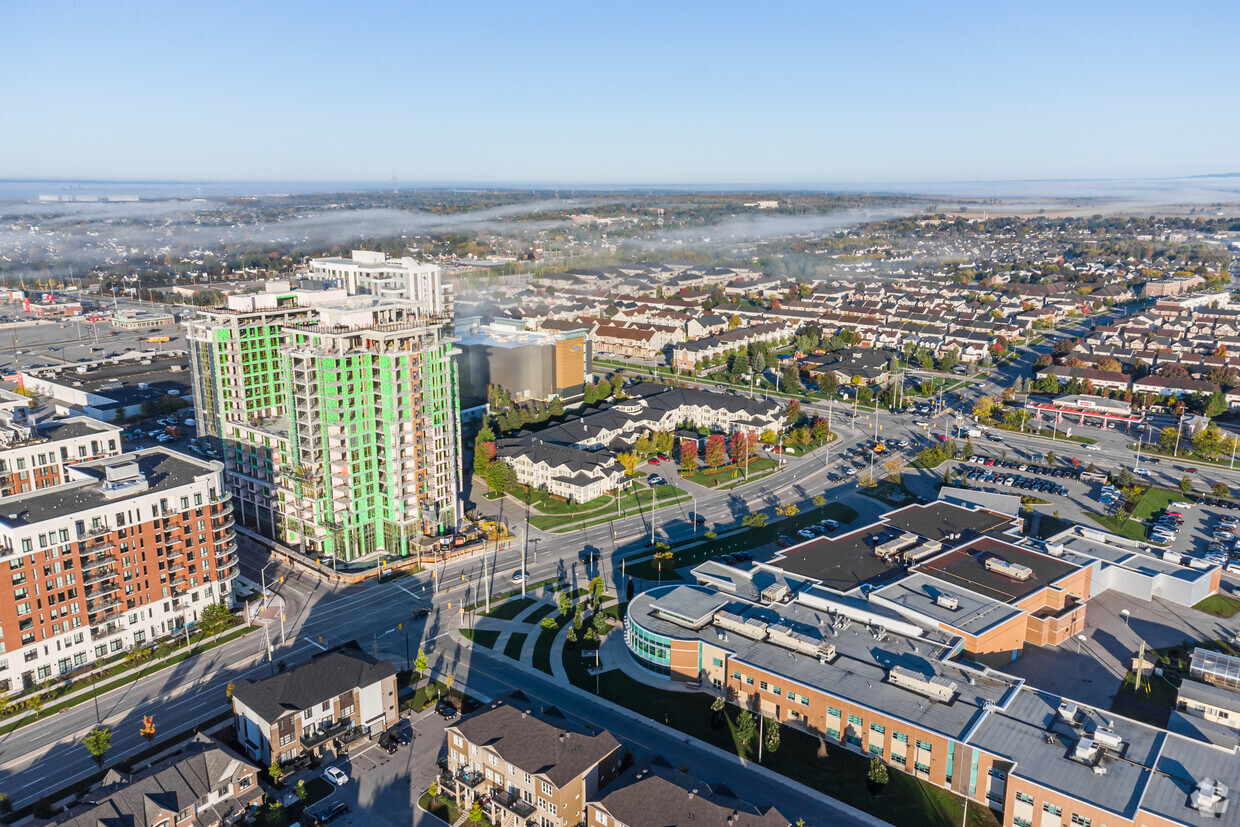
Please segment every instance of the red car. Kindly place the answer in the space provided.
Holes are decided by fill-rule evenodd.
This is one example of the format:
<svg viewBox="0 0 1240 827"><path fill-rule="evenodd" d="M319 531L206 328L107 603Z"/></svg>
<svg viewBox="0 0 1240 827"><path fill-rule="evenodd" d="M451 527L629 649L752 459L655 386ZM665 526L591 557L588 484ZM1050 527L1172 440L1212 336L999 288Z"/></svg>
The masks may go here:
<svg viewBox="0 0 1240 827"><path fill-rule="evenodd" d="M657 458L652 458L649 460L649 464L654 465L658 465L660 464L660 460L656 457Z"/></svg>
<svg viewBox="0 0 1240 827"><path fill-rule="evenodd" d="M1194 474L1198 473L1198 469L1196 468L1186 468L1184 469L1185 473L1189 473Z"/></svg>

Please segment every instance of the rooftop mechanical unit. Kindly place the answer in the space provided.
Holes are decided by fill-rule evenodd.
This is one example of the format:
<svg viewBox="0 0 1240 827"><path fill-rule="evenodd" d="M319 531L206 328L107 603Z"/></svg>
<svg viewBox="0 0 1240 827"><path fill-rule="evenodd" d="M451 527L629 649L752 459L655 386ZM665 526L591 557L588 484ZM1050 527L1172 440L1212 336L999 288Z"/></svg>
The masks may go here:
<svg viewBox="0 0 1240 827"><path fill-rule="evenodd" d="M1190 806L1198 811L1202 816L1221 818L1227 810L1229 802L1229 790L1223 783L1207 777L1200 782L1189 796Z"/></svg>
<svg viewBox="0 0 1240 827"><path fill-rule="evenodd" d="M935 599L936 605L951 611L957 611L959 608L959 598L954 595L946 593L938 593Z"/></svg>
<svg viewBox="0 0 1240 827"><path fill-rule="evenodd" d="M768 627L769 638L770 642L788 649L827 661L833 660L836 654L834 644L823 641L816 637L795 631L789 627L781 624L776 624Z"/></svg>
<svg viewBox="0 0 1240 827"><path fill-rule="evenodd" d="M920 673L898 666L892 666L889 672L888 681L893 684L925 696L939 702L950 703L957 694L958 686L955 682L938 675L928 677Z"/></svg>
<svg viewBox="0 0 1240 827"><path fill-rule="evenodd" d="M874 550L875 555L881 558L886 559L896 555L902 550L918 542L920 538L916 535L908 532L905 532L893 539L877 544Z"/></svg>
<svg viewBox="0 0 1240 827"><path fill-rule="evenodd" d="M1012 563L1000 557L994 555L987 557L984 564L986 569L1020 581L1027 581L1033 574L1033 570L1028 566Z"/></svg>
<svg viewBox="0 0 1240 827"><path fill-rule="evenodd" d="M714 618L714 623L721 628L752 639L759 640L766 639L768 632L768 624L760 620L754 619L747 619L739 615L725 611L719 611Z"/></svg>

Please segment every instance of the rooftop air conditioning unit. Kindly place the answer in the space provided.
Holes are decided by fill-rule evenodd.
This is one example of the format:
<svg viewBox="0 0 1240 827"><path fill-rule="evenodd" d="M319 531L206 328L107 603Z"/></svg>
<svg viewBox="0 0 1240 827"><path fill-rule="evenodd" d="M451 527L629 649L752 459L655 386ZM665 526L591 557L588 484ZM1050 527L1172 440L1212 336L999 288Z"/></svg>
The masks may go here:
<svg viewBox="0 0 1240 827"><path fill-rule="evenodd" d="M959 599L957 596L944 593L939 593L936 598L935 601L938 606L954 611L959 610Z"/></svg>

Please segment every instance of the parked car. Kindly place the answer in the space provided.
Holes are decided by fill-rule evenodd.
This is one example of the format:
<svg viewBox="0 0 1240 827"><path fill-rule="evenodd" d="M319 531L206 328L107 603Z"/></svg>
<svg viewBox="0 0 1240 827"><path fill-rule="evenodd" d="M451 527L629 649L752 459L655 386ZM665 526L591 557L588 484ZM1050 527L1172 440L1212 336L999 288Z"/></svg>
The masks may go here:
<svg viewBox="0 0 1240 827"><path fill-rule="evenodd" d="M385 733L386 734L380 736L378 743L380 748L384 750L389 754L395 753L398 749L399 743L395 737Z"/></svg>
<svg viewBox="0 0 1240 827"><path fill-rule="evenodd" d="M337 786L345 786L348 782L348 776L338 767L328 767L324 772L324 777Z"/></svg>
<svg viewBox="0 0 1240 827"><path fill-rule="evenodd" d="M328 808L318 819L319 823L324 824L328 824L349 812L349 807L345 802L337 801Z"/></svg>
<svg viewBox="0 0 1240 827"><path fill-rule="evenodd" d="M440 703L436 706L435 713L447 721L454 720L458 715L457 709L451 705L446 703Z"/></svg>

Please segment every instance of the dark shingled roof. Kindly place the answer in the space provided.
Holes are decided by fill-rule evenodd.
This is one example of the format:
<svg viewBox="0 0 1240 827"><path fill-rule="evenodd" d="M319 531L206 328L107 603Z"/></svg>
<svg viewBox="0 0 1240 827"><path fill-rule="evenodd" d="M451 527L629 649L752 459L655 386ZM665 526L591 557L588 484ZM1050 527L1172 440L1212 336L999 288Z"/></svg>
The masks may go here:
<svg viewBox="0 0 1240 827"><path fill-rule="evenodd" d="M530 774L543 776L555 786L561 788L619 749L619 742L607 731L592 735L574 725L555 708L537 709L521 693L512 693L463 718L453 728L472 744L493 749L503 760Z"/></svg>
<svg viewBox="0 0 1240 827"><path fill-rule="evenodd" d="M366 653L353 641L315 655L310 661L274 676L256 681L245 681L234 688L233 697L271 724L288 713L299 712L356 688L368 686L396 673L391 663L378 660Z"/></svg>
<svg viewBox="0 0 1240 827"><path fill-rule="evenodd" d="M90 793L90 802L51 822L66 827L147 827L165 812L177 813L194 806L195 802L225 787L237 777L258 771L255 766L205 734L198 734L178 753L146 770L131 776L110 770L100 788ZM241 813L263 795L257 781L248 788L202 809L198 817L185 823L191 825L214 824Z"/></svg>
<svg viewBox="0 0 1240 827"><path fill-rule="evenodd" d="M713 787L684 773L674 770L659 758L633 768L608 785L606 794L595 806L609 814L614 821L629 825L672 827L691 825L698 827L788 827L790 821L772 806L762 810L740 799L729 789L720 785Z"/></svg>

